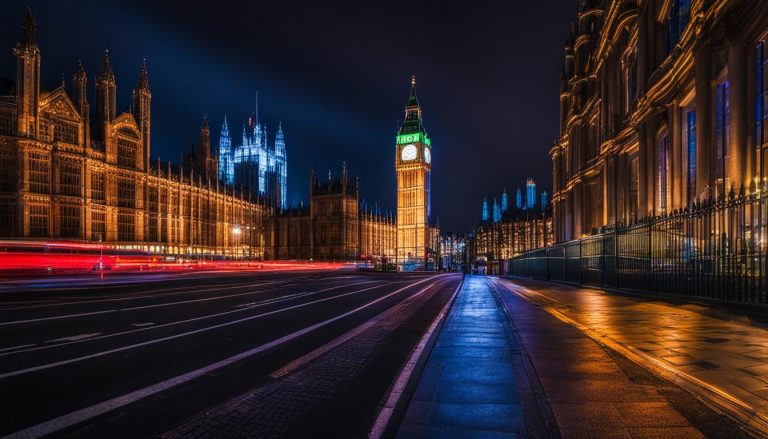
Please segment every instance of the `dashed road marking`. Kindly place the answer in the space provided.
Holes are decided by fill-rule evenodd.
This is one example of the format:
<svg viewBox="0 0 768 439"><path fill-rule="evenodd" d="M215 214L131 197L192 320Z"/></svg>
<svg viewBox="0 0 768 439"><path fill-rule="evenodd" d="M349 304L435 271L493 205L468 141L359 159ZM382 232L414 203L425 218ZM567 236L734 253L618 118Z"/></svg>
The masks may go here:
<svg viewBox="0 0 768 439"><path fill-rule="evenodd" d="M416 285L429 281L431 277L412 283L351 310L321 322L312 325L251 349L182 375L176 376L150 386L86 407L64 415L11 434L12 437L34 438L44 436L130 404L137 401L190 381L254 355L285 343L320 328L358 312ZM251 319L262 316L311 305L316 303L373 289L379 286L342 294L271 312L247 318ZM178 335L167 338L175 338L182 335ZM117 349L122 350L129 347ZM236 321L227 324L240 322ZM199 330L190 333L203 331Z"/></svg>
<svg viewBox="0 0 768 439"><path fill-rule="evenodd" d="M91 333L83 334L67 337L51 340L47 341L47 343L77 341L86 339L101 335L100 331L99 333Z"/></svg>
<svg viewBox="0 0 768 439"><path fill-rule="evenodd" d="M35 346L35 344L28 344L24 345L20 345L11 347L4 348L0 348L0 352L10 351L16 349L20 349L28 347Z"/></svg>

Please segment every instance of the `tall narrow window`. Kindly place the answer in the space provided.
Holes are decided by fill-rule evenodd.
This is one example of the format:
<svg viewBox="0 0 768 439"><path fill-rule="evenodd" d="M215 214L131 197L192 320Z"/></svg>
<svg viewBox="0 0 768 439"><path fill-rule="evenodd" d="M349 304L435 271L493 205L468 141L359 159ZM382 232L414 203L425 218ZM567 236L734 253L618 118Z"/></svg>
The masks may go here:
<svg viewBox="0 0 768 439"><path fill-rule="evenodd" d="M730 118L729 97L729 81L726 79L717 84L715 105L716 109L715 113L716 117L715 125L716 129L716 153L717 165L716 174L717 178L721 179L721 193L725 194L727 190L725 183L726 179L726 169L729 140L729 122Z"/></svg>
<svg viewBox="0 0 768 439"><path fill-rule="evenodd" d="M665 132L660 135L658 143L659 158L658 165L658 202L659 210L663 213L667 211L667 198L669 194L669 184L668 167L669 163L668 156L668 134Z"/></svg>
<svg viewBox="0 0 768 439"><path fill-rule="evenodd" d="M668 37L667 44L667 54L671 53L682 35L690 20L691 0L673 0L667 18L667 33Z"/></svg>
<svg viewBox="0 0 768 439"><path fill-rule="evenodd" d="M640 204L640 161L635 153L629 161L629 221L632 222L637 221Z"/></svg>
<svg viewBox="0 0 768 439"><path fill-rule="evenodd" d="M766 110L768 107L768 37L759 42L756 47L756 138L756 144L758 149L760 149L768 147L768 113Z"/></svg>
<svg viewBox="0 0 768 439"><path fill-rule="evenodd" d="M686 113L686 124L687 158L687 195L688 203L692 202L696 196L695 192L696 176L696 155L697 151L696 142L696 114L695 110L688 110Z"/></svg>

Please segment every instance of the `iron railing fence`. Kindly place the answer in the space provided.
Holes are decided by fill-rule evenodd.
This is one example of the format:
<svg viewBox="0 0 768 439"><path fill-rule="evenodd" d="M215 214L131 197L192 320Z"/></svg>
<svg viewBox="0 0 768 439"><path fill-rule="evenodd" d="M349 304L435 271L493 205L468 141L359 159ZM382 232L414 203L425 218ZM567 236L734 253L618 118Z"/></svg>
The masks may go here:
<svg viewBox="0 0 768 439"><path fill-rule="evenodd" d="M690 208L660 216L647 218L632 225L618 225L591 236L524 253L508 261L509 274L577 284L678 294L745 304L768 304L768 276L766 272L766 258L768 226L768 190L764 189L736 196L732 190L728 196L697 203Z"/></svg>

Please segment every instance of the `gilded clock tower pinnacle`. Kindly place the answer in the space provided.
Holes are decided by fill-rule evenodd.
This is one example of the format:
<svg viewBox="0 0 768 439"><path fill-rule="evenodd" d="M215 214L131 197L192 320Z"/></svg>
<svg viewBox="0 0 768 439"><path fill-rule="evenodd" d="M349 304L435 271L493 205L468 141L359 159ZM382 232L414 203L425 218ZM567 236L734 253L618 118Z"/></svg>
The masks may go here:
<svg viewBox="0 0 768 439"><path fill-rule="evenodd" d="M399 269L405 271L427 269L428 250L430 246L430 231L429 223L431 211L430 191L431 171L431 142L422 123L422 111L416 93L416 83L414 75L411 79L411 91L405 110L405 119L396 136L396 148L395 167L397 178L397 256Z"/></svg>

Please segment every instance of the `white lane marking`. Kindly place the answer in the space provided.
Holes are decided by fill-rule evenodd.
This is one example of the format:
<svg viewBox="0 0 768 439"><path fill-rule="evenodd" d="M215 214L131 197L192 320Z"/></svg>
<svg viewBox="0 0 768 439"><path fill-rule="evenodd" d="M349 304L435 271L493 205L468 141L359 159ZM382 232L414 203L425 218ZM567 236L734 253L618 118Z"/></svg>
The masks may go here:
<svg viewBox="0 0 768 439"><path fill-rule="evenodd" d="M41 346L35 348L6 353L0 353L0 357L22 353L30 352L53 348L57 348L71 344L104 339L142 331L151 330L192 322L221 316L249 310L253 308L296 299L302 297L345 287L375 282L379 281L370 281L347 285L343 285L307 292L299 293L283 296L277 298L265 300L250 308L244 308L196 317L178 321L147 327L103 335L86 340L76 341L54 345Z"/></svg>
<svg viewBox="0 0 768 439"><path fill-rule="evenodd" d="M45 343L65 342L82 340L94 337L95 337L102 334L100 333L86 333L88 334L83 334L67 337L51 340L50 340Z"/></svg>
<svg viewBox="0 0 768 439"><path fill-rule="evenodd" d="M0 349L0 352L8 351L16 349L19 349L32 346L35 346L35 344L27 344L25 345L21 345L10 347Z"/></svg>
<svg viewBox="0 0 768 439"><path fill-rule="evenodd" d="M9 436L17 438L37 438L71 426L171 388L190 381L216 370L223 368L241 360L285 343L360 311L418 284L425 282L431 278L427 278L420 281L410 284L395 291L330 319L320 322L256 347L182 375L177 376L138 390L84 408L13 433ZM341 297L355 292L342 294L334 297ZM333 299L326 298L312 303ZM290 308L310 305L310 303Z"/></svg>
<svg viewBox="0 0 768 439"><path fill-rule="evenodd" d="M138 327L142 327L154 325L154 322L142 322L140 323L132 323L131 326Z"/></svg>
<svg viewBox="0 0 768 439"><path fill-rule="evenodd" d="M178 287L145 291L140 295L125 296L116 298L88 300L54 303L41 304L0 309L0 311L7 311L25 309L47 308L50 307L88 304L95 303L114 302L130 300L137 300L158 297L165 297L178 295L213 291L217 291L241 288L258 287L279 283L285 284L294 280L285 281L275 281L250 284L241 284L232 286L220 287L213 287L189 290L190 287ZM185 290L179 292L166 294L154 295L156 293L166 291L173 291L175 290Z"/></svg>
<svg viewBox="0 0 768 439"><path fill-rule="evenodd" d="M277 379L290 373L304 365L312 361L344 343L368 329L379 322L400 310L402 305L410 302L430 289L437 284L437 280L415 294L411 295L395 306L375 316L369 320L314 350L290 362L270 375L273 379Z"/></svg>
<svg viewBox="0 0 768 439"><path fill-rule="evenodd" d="M407 361L401 370L388 395L383 406L379 412L375 421L368 435L368 439L377 439L381 437L394 412L394 410L406 387L423 352L430 338L451 307L457 295L463 284L463 279L457 287L452 296L437 316L414 349Z"/></svg>
<svg viewBox="0 0 768 439"><path fill-rule="evenodd" d="M272 289L259 289L240 293L189 300L185 300L173 302L167 302L158 304L137 306L125 308L118 308L65 315L19 320L7 322L0 322L0 326L8 326L16 324L37 323L37 322L57 320L80 317L139 310L149 309L177 305L190 304L200 302L212 301L261 293L267 291L272 291Z"/></svg>
<svg viewBox="0 0 768 439"><path fill-rule="evenodd" d="M69 359L27 368L0 374L0 379L3 379L36 371L43 370L111 354L158 343L229 326L248 321L294 309L300 308L319 303L367 291L389 285L394 282L384 284L350 292L280 309L263 313L194 330L124 346ZM145 329L153 329L160 326L153 326Z"/></svg>

